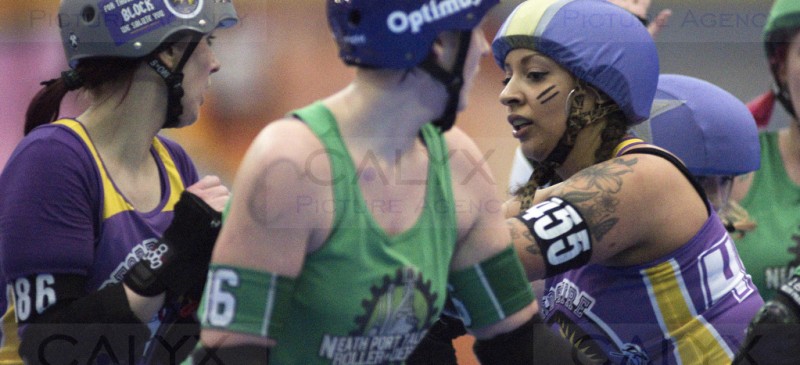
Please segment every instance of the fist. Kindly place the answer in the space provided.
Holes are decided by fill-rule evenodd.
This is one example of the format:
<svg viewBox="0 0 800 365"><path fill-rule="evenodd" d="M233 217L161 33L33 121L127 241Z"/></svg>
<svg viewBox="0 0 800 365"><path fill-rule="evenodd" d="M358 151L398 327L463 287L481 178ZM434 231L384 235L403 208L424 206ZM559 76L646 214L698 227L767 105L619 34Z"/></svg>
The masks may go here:
<svg viewBox="0 0 800 365"><path fill-rule="evenodd" d="M186 190L194 194L201 199L213 209L218 212L222 212L226 205L230 197L230 192L228 188L223 185L219 177L211 175L212 176L205 176L193 185L189 186Z"/></svg>

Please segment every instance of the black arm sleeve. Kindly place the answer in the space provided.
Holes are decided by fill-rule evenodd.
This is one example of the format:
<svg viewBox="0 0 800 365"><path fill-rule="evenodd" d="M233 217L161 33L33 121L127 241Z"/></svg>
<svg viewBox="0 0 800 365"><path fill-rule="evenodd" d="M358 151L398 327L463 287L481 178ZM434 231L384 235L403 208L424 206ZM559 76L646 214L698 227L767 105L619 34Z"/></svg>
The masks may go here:
<svg viewBox="0 0 800 365"><path fill-rule="evenodd" d="M192 365L225 365L248 364L254 364L269 365L269 348L265 346L249 345L241 345L226 347L207 347L203 345L192 354Z"/></svg>
<svg viewBox="0 0 800 365"><path fill-rule="evenodd" d="M28 321L19 324L23 327L19 352L26 364L39 364L62 363L66 360L73 360L83 364L95 364L98 358L107 358L114 363L127 364L134 362L141 356L145 343L150 335L149 329L131 311L122 284L113 284L77 299L76 293L85 279L77 276L56 276L55 281L69 284L59 287L62 293L56 293L58 301Z"/></svg>
<svg viewBox="0 0 800 365"><path fill-rule="evenodd" d="M483 365L501 365L560 364L594 364L588 358L565 339L552 331L549 327L542 322L540 317L537 313L528 322L511 332L499 335L487 340L476 340L474 347L474 351L477 357Z"/></svg>

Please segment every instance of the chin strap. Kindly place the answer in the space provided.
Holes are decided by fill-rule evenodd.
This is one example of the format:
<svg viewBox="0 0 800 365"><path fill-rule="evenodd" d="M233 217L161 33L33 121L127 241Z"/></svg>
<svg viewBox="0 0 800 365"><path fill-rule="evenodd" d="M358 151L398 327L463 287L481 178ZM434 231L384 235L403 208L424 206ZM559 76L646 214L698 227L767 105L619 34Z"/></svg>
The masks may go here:
<svg viewBox="0 0 800 365"><path fill-rule="evenodd" d="M435 79L441 82L446 87L448 94L448 102L442 115L432 123L443 132L449 130L454 124L460 100L460 95L464 82L463 69L471 41L472 31L463 31L459 33L459 48L452 72L449 72L440 66L433 57L426 58L419 66L431 75Z"/></svg>
<svg viewBox="0 0 800 365"><path fill-rule="evenodd" d="M195 50L203 36L201 33L193 33L189 43L179 62L172 71L155 55L148 61L148 65L162 77L166 83L168 95L168 100L165 124L161 128L174 128L178 126L179 122L179 118L183 111L181 100L184 95L184 90L182 84L184 76L182 70Z"/></svg>
<svg viewBox="0 0 800 365"><path fill-rule="evenodd" d="M785 87L775 84L773 86L773 90L775 97L781 104L787 112L789 114L794 118L797 118L791 99L789 92Z"/></svg>

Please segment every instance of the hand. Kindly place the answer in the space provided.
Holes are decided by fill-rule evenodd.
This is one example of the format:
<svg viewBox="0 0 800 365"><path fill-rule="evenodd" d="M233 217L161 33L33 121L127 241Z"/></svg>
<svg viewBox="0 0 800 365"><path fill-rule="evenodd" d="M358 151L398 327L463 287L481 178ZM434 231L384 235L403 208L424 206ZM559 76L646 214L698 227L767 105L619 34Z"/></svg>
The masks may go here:
<svg viewBox="0 0 800 365"><path fill-rule="evenodd" d="M219 177L211 175L213 176L205 176L197 182L186 189L187 191L192 193L201 199L213 209L218 212L222 212L226 205L230 197L230 191L224 185L223 186Z"/></svg>
<svg viewBox="0 0 800 365"><path fill-rule="evenodd" d="M215 242L220 230L222 214L187 189L182 193L179 201L175 204L173 220L153 249L127 272L124 279L125 285L139 295L150 297L167 291L168 300L179 297L190 291L194 294L200 291L205 282L209 263ZM204 179L197 188L208 199L212 200L219 207L223 207L229 193L225 188L211 180Z"/></svg>
<svg viewBox="0 0 800 365"><path fill-rule="evenodd" d="M648 19L648 11L651 4L651 0L610 0L608 1L627 10L641 19ZM652 37L654 38L666 24L673 11L669 9L664 9L650 22L647 28Z"/></svg>
<svg viewBox="0 0 800 365"><path fill-rule="evenodd" d="M668 20L672 16L672 11L669 9L664 9L650 22L647 28L652 37L655 38L662 28L666 25Z"/></svg>

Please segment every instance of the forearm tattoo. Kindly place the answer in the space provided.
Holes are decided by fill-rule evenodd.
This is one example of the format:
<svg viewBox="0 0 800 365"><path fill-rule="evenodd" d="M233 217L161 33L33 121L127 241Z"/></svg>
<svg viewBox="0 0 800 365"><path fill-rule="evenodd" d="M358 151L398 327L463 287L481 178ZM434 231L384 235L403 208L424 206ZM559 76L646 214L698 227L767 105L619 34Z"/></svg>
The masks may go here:
<svg viewBox="0 0 800 365"><path fill-rule="evenodd" d="M633 172L633 167L639 160L634 157L623 157L604 163L593 165L580 171L572 177L564 182L563 187L551 195L559 196L577 207L588 223L590 231L597 241L601 241L606 234L614 227L619 220L616 210L619 203L618 195L622 187L623 183L621 176Z"/></svg>
<svg viewBox="0 0 800 365"><path fill-rule="evenodd" d="M508 220L507 223L511 236L512 242L516 242L517 240L524 239L524 244L525 250L532 255L541 256L541 251L533 236L531 232L527 229L522 230L522 232L516 227L516 223L512 222L512 220Z"/></svg>

